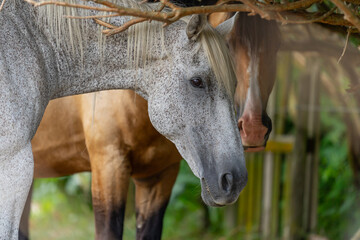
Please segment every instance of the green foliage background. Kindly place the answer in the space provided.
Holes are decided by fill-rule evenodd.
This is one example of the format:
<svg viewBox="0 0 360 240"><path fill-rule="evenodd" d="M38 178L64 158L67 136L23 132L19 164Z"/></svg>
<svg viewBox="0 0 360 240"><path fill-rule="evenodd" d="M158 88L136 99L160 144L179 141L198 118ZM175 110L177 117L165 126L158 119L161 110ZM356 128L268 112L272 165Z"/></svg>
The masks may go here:
<svg viewBox="0 0 360 240"><path fill-rule="evenodd" d="M351 168L348 159L348 146L346 134L346 127L342 118L339 114L328 112L322 112L321 117L323 135L321 139L320 154L319 195L318 218L318 225L319 233L327 236L331 239L350 239L360 227L360 205L359 192L353 183ZM329 98L325 97L322 100L323 106L330 102Z"/></svg>

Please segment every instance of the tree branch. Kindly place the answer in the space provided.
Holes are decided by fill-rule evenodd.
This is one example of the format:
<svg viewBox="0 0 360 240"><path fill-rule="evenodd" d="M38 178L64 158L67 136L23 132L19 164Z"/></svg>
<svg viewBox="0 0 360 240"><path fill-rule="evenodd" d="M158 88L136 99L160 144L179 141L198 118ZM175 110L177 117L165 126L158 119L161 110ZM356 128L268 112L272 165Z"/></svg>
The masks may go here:
<svg viewBox="0 0 360 240"><path fill-rule="evenodd" d="M107 30L103 30L102 33L103 33L107 36L109 36L122 32L126 30L131 26L141 22L148 21L148 19L146 18L136 18L127 22L121 26L116 28Z"/></svg>
<svg viewBox="0 0 360 240"><path fill-rule="evenodd" d="M41 1L39 2L31 0L23 0L37 7L48 5L53 5L65 7L78 8L82 9L99 11L110 12L117 12L118 10L114 8L107 8L95 7L78 4L72 4L64 2L58 1Z"/></svg>
<svg viewBox="0 0 360 240"><path fill-rule="evenodd" d="M110 29L115 29L119 27L116 26L111 24L96 18L93 20L98 24L102 26Z"/></svg>
<svg viewBox="0 0 360 240"><path fill-rule="evenodd" d="M304 10L308 8L315 3L321 2L323 0L303 0L280 4L269 4L255 0L236 0L236 2L241 2L244 4L236 3L230 4L228 0L219 5L215 5L195 7L189 7L183 8L169 2L169 0L161 0L160 10L156 11L147 11L131 8L121 6L106 0L83 0L87 2L93 2L104 7L97 7L78 4L71 4L54 0L37 2L33 0L24 0L36 6L41 6L50 4L59 6L79 8L113 13L110 17L119 16L131 16L136 18L127 23L123 26L118 26L108 31L106 29L104 33L111 35L125 30L132 25L146 20L153 20L162 22L168 25L176 21L185 16L196 14L208 14L216 12L248 12L253 15L258 14L263 18L270 20L275 20L284 24L314 23L313 22L346 27L355 26L360 32L360 19L340 0L331 0L336 6L344 12L344 15L335 13L336 7L325 13L314 12L308 12ZM170 11L163 11L164 6L170 7ZM348 1L360 1L360 0L345 0ZM100 18L98 17L86 17L89 18ZM83 18L81 17L72 17L75 18Z"/></svg>
<svg viewBox="0 0 360 240"><path fill-rule="evenodd" d="M105 15L101 15L85 16L74 16L64 15L65 18L74 19L91 19L106 18L120 16L120 15L116 13L117 14Z"/></svg>
<svg viewBox="0 0 360 240"><path fill-rule="evenodd" d="M284 24L289 24L287 23L296 24L307 24L311 23L320 22L322 21L331 15L336 9L336 7L333 8L327 12L318 17L313 18L305 20L292 20L284 19L280 12L277 13L280 18L283 19L280 21Z"/></svg>
<svg viewBox="0 0 360 240"><path fill-rule="evenodd" d="M337 62L337 63L341 63L340 62L342 59L346 51L348 44L349 38L351 33L352 32L348 31L346 38L344 47L342 52Z"/></svg>
<svg viewBox="0 0 360 240"><path fill-rule="evenodd" d="M339 0L331 0L344 14L344 19L349 21L350 22L359 30L360 30L360 19L345 5L343 1Z"/></svg>
<svg viewBox="0 0 360 240"><path fill-rule="evenodd" d="M1 11L5 3L5 0L2 0L2 2L0 6L0 11Z"/></svg>

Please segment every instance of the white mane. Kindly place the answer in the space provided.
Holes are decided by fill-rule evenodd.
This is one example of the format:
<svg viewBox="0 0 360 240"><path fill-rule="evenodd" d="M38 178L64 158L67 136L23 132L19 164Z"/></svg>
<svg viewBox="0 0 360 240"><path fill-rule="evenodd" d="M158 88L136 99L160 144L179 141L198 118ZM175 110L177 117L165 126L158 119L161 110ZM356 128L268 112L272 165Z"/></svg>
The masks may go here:
<svg viewBox="0 0 360 240"><path fill-rule="evenodd" d="M83 37L87 30L86 24L88 20L68 19L63 16L88 16L95 13L81 9L59 7L54 5L48 5L39 8L38 15L41 22L45 24L52 35L55 36L57 46L60 46L69 52L83 56L83 49L87 39ZM134 25L127 30L128 34L128 62L131 67L145 67L151 60L151 56L159 56L159 54L166 56L166 52L164 38L164 29L161 23L154 21L150 22L145 22ZM213 70L217 80L224 86L231 99L234 94L236 83L236 78L232 59L230 55L224 39L208 23L199 37L203 49ZM153 10L158 5L154 4L140 4L134 0L113 0L118 4L126 7L137 8L147 10ZM102 27L99 26L98 35L100 49L103 49L106 39L101 33ZM77 0L63 0L69 3L77 3ZM152 46L161 46L160 52ZM186 17L181 20L188 22L190 17Z"/></svg>

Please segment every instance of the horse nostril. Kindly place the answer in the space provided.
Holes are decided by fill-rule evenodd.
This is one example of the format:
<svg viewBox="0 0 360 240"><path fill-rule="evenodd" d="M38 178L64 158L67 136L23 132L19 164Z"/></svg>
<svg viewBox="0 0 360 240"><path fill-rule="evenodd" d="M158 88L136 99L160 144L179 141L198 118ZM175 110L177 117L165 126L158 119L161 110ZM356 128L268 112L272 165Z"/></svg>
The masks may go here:
<svg viewBox="0 0 360 240"><path fill-rule="evenodd" d="M268 116L266 112L263 112L262 117L262 123L266 128L267 126L268 130L265 136L267 135L268 136L272 130L272 122L270 117Z"/></svg>
<svg viewBox="0 0 360 240"><path fill-rule="evenodd" d="M226 174L222 175L221 180L221 186L223 190L227 193L229 193L231 191L233 184L233 177L231 173L224 173Z"/></svg>
<svg viewBox="0 0 360 240"><path fill-rule="evenodd" d="M239 131L243 131L243 120L240 119L238 122L238 127Z"/></svg>

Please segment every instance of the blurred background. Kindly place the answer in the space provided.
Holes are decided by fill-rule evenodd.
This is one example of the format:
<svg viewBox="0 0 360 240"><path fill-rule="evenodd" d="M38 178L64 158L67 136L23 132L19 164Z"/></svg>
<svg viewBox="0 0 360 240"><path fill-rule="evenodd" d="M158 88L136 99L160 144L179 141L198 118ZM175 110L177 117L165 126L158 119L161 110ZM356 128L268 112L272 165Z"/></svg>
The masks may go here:
<svg viewBox="0 0 360 240"><path fill-rule="evenodd" d="M248 184L241 194L239 199L233 206L221 208L206 207L201 201L199 180L192 174L186 163L182 161L180 170L164 220L163 239L341 239L351 239L360 228L360 171L360 88L359 67L360 59L357 39L350 37L347 45L346 35L336 34L315 25L286 25L281 27L282 35L282 45L278 57L278 65L276 83L270 98L267 111L273 122L273 129L266 150L260 153L250 153L246 155L248 174ZM32 240L94 239L94 220L91 201L91 173L84 173L62 178L35 180L30 223L30 236ZM127 206L124 239L135 239L134 187L130 186Z"/></svg>

